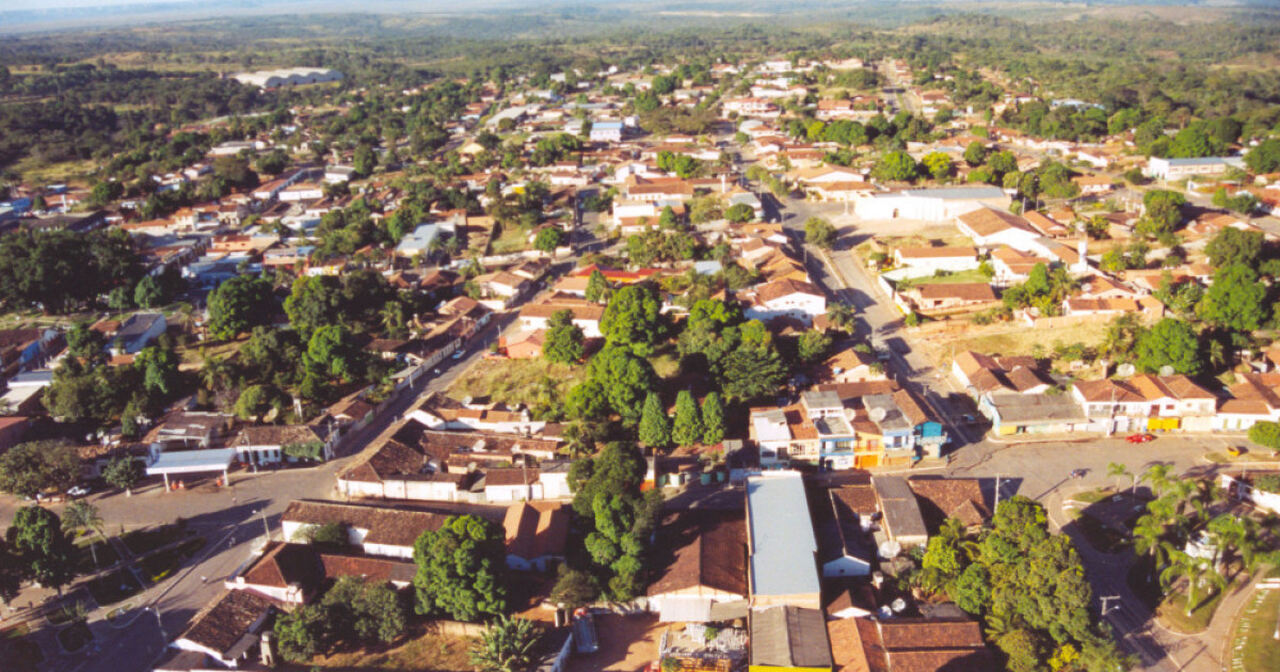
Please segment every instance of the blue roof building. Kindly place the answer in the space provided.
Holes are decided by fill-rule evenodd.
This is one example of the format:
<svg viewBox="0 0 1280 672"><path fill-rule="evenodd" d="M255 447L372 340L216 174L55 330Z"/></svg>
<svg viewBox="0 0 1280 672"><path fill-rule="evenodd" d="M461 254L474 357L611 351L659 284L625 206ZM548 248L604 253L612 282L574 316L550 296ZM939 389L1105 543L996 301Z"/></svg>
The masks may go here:
<svg viewBox="0 0 1280 672"><path fill-rule="evenodd" d="M748 477L746 503L747 508L750 600L752 609L764 609L772 606L785 605L821 609L820 581L817 566L817 546L802 477L795 471L776 471Z"/></svg>

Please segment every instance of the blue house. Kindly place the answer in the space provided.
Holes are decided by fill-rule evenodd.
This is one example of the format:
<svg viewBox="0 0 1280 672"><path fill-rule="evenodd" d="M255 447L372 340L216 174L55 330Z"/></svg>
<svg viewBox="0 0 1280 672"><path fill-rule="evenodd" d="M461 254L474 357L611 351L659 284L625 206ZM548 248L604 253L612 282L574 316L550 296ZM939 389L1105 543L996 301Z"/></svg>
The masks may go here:
<svg viewBox="0 0 1280 672"><path fill-rule="evenodd" d="M942 447L950 440L941 421L932 414L924 403L908 390L897 390L893 395L893 399L907 421L911 423L913 430L914 445L922 456L940 458Z"/></svg>

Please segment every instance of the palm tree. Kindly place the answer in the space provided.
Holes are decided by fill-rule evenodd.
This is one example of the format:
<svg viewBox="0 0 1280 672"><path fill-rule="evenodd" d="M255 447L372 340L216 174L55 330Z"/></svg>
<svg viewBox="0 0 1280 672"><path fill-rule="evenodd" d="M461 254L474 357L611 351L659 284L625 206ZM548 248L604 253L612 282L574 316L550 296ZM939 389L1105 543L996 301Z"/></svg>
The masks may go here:
<svg viewBox="0 0 1280 672"><path fill-rule="evenodd" d="M1172 465L1163 463L1156 463L1149 466L1142 475L1140 481L1149 483L1153 492L1158 496L1161 496L1171 483Z"/></svg>
<svg viewBox="0 0 1280 672"><path fill-rule="evenodd" d="M1254 568L1259 548L1258 525L1252 518L1235 516L1231 514L1223 514L1216 517L1208 523L1207 530L1218 550L1221 565L1225 567L1232 555L1239 555L1245 570Z"/></svg>
<svg viewBox="0 0 1280 672"><path fill-rule="evenodd" d="M390 300L385 303L379 312L380 320L387 336L396 336L403 332L405 321L405 312L403 304L396 300Z"/></svg>
<svg viewBox="0 0 1280 672"><path fill-rule="evenodd" d="M531 620L501 615L484 631L470 652L471 663L485 672L515 672L527 668L532 662L534 648L540 638L541 633Z"/></svg>
<svg viewBox="0 0 1280 672"><path fill-rule="evenodd" d="M1112 462L1108 464L1107 470L1108 476L1122 477L1131 476L1133 477L1133 489L1136 493L1137 478L1136 474L1131 474L1125 465L1117 462Z"/></svg>
<svg viewBox="0 0 1280 672"><path fill-rule="evenodd" d="M1163 538L1166 531L1165 527L1154 514L1145 514L1136 521L1133 529L1134 551L1140 555L1151 555L1157 568L1164 564L1161 560L1167 560L1169 549Z"/></svg>
<svg viewBox="0 0 1280 672"><path fill-rule="evenodd" d="M99 531L103 522L97 507L85 500L81 499L72 502L67 506L62 515L62 525L64 530L77 532L86 529ZM96 567L98 563L95 544L91 543L90 549Z"/></svg>
<svg viewBox="0 0 1280 672"><path fill-rule="evenodd" d="M1171 562L1160 574L1161 585L1167 588L1176 578L1181 577L1187 579L1188 583L1185 615L1189 617L1199 603L1196 598L1197 589L1207 582L1219 590L1225 586L1225 578L1220 574L1209 570L1210 563L1181 551L1174 551L1170 557Z"/></svg>
<svg viewBox="0 0 1280 672"><path fill-rule="evenodd" d="M202 349L201 354L203 362L199 374L202 385L212 393L222 389L230 377L230 364L227 359L211 355Z"/></svg>

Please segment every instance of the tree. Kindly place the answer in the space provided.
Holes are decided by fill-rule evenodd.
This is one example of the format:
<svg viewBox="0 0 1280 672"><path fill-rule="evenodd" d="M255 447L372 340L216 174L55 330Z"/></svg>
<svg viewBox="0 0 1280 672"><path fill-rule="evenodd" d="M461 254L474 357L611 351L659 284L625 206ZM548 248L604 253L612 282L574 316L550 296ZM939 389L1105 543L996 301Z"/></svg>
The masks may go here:
<svg viewBox="0 0 1280 672"><path fill-rule="evenodd" d="M1133 488L1136 492L1137 476L1138 475L1130 473L1124 464L1116 462L1112 462L1108 464L1108 476L1125 477L1132 477L1133 481Z"/></svg>
<svg viewBox="0 0 1280 672"><path fill-rule="evenodd" d="M885 154L881 157L872 170L872 175L878 179L885 181L910 182L916 178L918 170L916 161L903 151L893 151Z"/></svg>
<svg viewBox="0 0 1280 672"><path fill-rule="evenodd" d="M136 286L133 295L133 303L139 307L146 309L150 309L162 304L164 299L164 292L158 280L153 276L147 274Z"/></svg>
<svg viewBox="0 0 1280 672"><path fill-rule="evenodd" d="M356 342L352 333L344 325L324 325L316 329L312 334L303 358L304 364L309 372L328 379L338 379L348 383L364 377L366 355Z"/></svg>
<svg viewBox="0 0 1280 672"><path fill-rule="evenodd" d="M131 496L132 490L141 479L143 475L142 468L131 456L116 456L111 459L103 470L102 475L105 481L111 486L125 490L127 496Z"/></svg>
<svg viewBox="0 0 1280 672"><path fill-rule="evenodd" d="M595 303L606 303L610 300L611 289L607 280L600 270L594 269L589 277L585 293L586 300Z"/></svg>
<svg viewBox="0 0 1280 672"><path fill-rule="evenodd" d="M543 357L549 361L564 363L572 363L581 360L584 353L582 329L572 322L572 312L567 309L554 312L549 319L543 347Z"/></svg>
<svg viewBox="0 0 1280 672"><path fill-rule="evenodd" d="M605 419L609 414L611 407L605 384L597 380L587 380L570 389L565 399L565 412L568 417L575 420L594 421Z"/></svg>
<svg viewBox="0 0 1280 672"><path fill-rule="evenodd" d="M361 144L356 149L353 155L353 164L354 176L358 179L366 178L372 174L377 164L377 157L373 150L369 145Z"/></svg>
<svg viewBox="0 0 1280 672"><path fill-rule="evenodd" d="M702 443L706 445L715 445L723 441L726 433L725 416L725 410L719 393L712 391L704 397L701 408L701 417L703 428Z"/></svg>
<svg viewBox="0 0 1280 672"><path fill-rule="evenodd" d="M1002 636L995 642L997 647L1006 657L1006 666L1010 672L1039 672L1042 668L1041 662L1044 656L1043 643L1035 633L1025 629L1016 629Z"/></svg>
<svg viewBox="0 0 1280 672"><path fill-rule="evenodd" d="M641 285L629 285L618 290L610 300L601 319L600 328L607 345L627 347L637 355L644 357L650 355L662 334L661 304L652 288Z"/></svg>
<svg viewBox="0 0 1280 672"><path fill-rule="evenodd" d="M812 364L825 358L833 343L832 337L822 331L810 330L801 334L797 341L797 357L801 363Z"/></svg>
<svg viewBox="0 0 1280 672"><path fill-rule="evenodd" d="M535 648L541 636L540 631L531 620L501 615L491 623L476 641L469 654L470 662L483 672L521 672L529 667L534 659Z"/></svg>
<svg viewBox="0 0 1280 672"><path fill-rule="evenodd" d="M1280 451L1280 423L1265 421L1260 421L1252 425L1247 435L1251 441L1274 451Z"/></svg>
<svg viewBox="0 0 1280 672"><path fill-rule="evenodd" d="M1137 342L1137 355L1135 364L1146 372L1155 372L1167 365L1172 367L1177 373L1196 376L1202 369L1202 363L1199 352L1199 341L1195 331L1186 321L1170 318L1164 318L1150 329L1144 332Z"/></svg>
<svg viewBox="0 0 1280 672"><path fill-rule="evenodd" d="M1156 237L1173 232L1182 223L1182 208L1186 201L1185 197L1182 193L1168 190L1153 189L1146 192L1143 197L1144 207L1144 214L1136 228L1142 233L1149 236Z"/></svg>
<svg viewBox="0 0 1280 672"><path fill-rule="evenodd" d="M1247 266L1238 263L1219 268L1215 273L1213 281L1198 305L1196 311L1199 317L1212 324L1240 332L1251 332L1259 328L1269 315L1265 301L1266 287L1259 282L1255 272Z"/></svg>
<svg viewBox="0 0 1280 672"><path fill-rule="evenodd" d="M507 607L507 590L502 576L506 555L504 535L501 529L485 519L472 515L457 515L449 517L440 529L424 531L415 543L414 560L418 567L414 580L417 599L415 609L421 615L446 614L455 620L474 621L504 613Z"/></svg>
<svg viewBox="0 0 1280 672"><path fill-rule="evenodd" d="M39 493L50 490L62 492L71 487L80 476L80 461L78 449L73 445L55 440L43 440L19 444L0 455L0 490L19 496L33 498Z"/></svg>
<svg viewBox="0 0 1280 672"><path fill-rule="evenodd" d="M975 140L970 143L964 151L963 158L970 167L976 167L983 164L987 155L987 150L985 146L982 142Z"/></svg>
<svg viewBox="0 0 1280 672"><path fill-rule="evenodd" d="M255 163L255 167L258 172L270 175L277 175L283 172L289 163L289 155L281 149L277 148L269 152L258 157Z"/></svg>
<svg viewBox="0 0 1280 672"><path fill-rule="evenodd" d="M1009 150L1003 150L990 155L987 161L986 165L997 177L1002 179L1004 175L1018 171L1017 159Z"/></svg>
<svg viewBox="0 0 1280 672"><path fill-rule="evenodd" d="M1212 265L1219 268L1234 264L1242 264L1255 270L1263 249L1264 235L1257 231L1242 231L1233 227L1226 227L1217 233L1206 245L1205 252Z"/></svg>
<svg viewBox="0 0 1280 672"><path fill-rule="evenodd" d="M61 595L61 590L74 576L73 551L72 544L64 532L58 516L51 511L37 505L17 509L6 535L8 543L24 568L27 575L44 587L56 589Z"/></svg>
<svg viewBox="0 0 1280 672"><path fill-rule="evenodd" d="M657 394L650 392L646 397L638 428L638 437L641 443L649 447L660 448L667 446L671 441L671 428L670 421Z"/></svg>
<svg viewBox="0 0 1280 672"><path fill-rule="evenodd" d="M569 609L574 609L591 603L601 594L601 588L599 582L590 572L578 569L572 569L565 565L560 565L558 572L558 579L550 594L551 599Z"/></svg>
<svg viewBox="0 0 1280 672"><path fill-rule="evenodd" d="M559 227L553 226L549 226L539 231L535 237L534 244L534 248L547 254L553 254L557 248L564 244L564 233Z"/></svg>
<svg viewBox="0 0 1280 672"><path fill-rule="evenodd" d="M692 395L688 390L682 390L676 395L675 416L673 423L671 438L678 446L689 446L700 442L705 431L703 425L699 408Z"/></svg>
<svg viewBox="0 0 1280 672"><path fill-rule="evenodd" d="M643 590L644 556L662 506L661 493L654 489L641 496L640 489L647 467L645 460L633 443L611 442L596 457L575 462L569 474L569 485L574 494L573 507L576 514L591 522L585 545L597 575L608 577L607 591L615 600L630 600Z"/></svg>
<svg viewBox="0 0 1280 672"><path fill-rule="evenodd" d="M83 499L78 499L67 505L62 514L62 524L64 531L77 532L81 530L96 530L100 529L103 521L97 507Z"/></svg>
<svg viewBox="0 0 1280 672"><path fill-rule="evenodd" d="M749 222L755 217L754 210L750 205L743 203L738 203L728 208L724 213L724 217L731 222L738 223L744 223Z"/></svg>
<svg viewBox="0 0 1280 672"><path fill-rule="evenodd" d="M731 398L746 401L760 398L774 393L786 378L788 370L775 348L771 345L739 348L727 354L718 368L722 382L722 388L725 395Z"/></svg>
<svg viewBox="0 0 1280 672"><path fill-rule="evenodd" d="M588 366L588 378L600 385L611 408L620 415L627 426L634 426L641 416L641 406L646 394L652 390L656 376L650 363L625 347L614 345L607 345L592 357Z"/></svg>
<svg viewBox="0 0 1280 672"><path fill-rule="evenodd" d="M264 279L245 275L238 275L226 281L211 293L208 300L209 322L209 332L215 339L228 340L257 326L268 324L276 308L271 283Z"/></svg>
<svg viewBox="0 0 1280 672"><path fill-rule="evenodd" d="M260 419L274 409L283 409L288 407L290 400L288 395L271 384L255 384L244 389L237 398L233 408L235 415L239 418L246 420Z"/></svg>
<svg viewBox="0 0 1280 672"><path fill-rule="evenodd" d="M954 172L954 166L952 161L949 156L942 152L934 151L921 158L921 165L924 170L927 170L931 177L936 180L942 180L951 177Z"/></svg>
<svg viewBox="0 0 1280 672"><path fill-rule="evenodd" d="M407 609L395 589L385 582L378 582L350 576L340 577L326 593L320 603L325 615L325 649L334 640L353 640L365 643L389 643L404 633L407 623Z"/></svg>
<svg viewBox="0 0 1280 672"><path fill-rule="evenodd" d="M280 615L275 621L273 628L274 642L281 656L286 660L294 662L304 662L322 651L327 629L325 610L319 605L304 605L294 610Z"/></svg>
<svg viewBox="0 0 1280 672"><path fill-rule="evenodd" d="M806 243L814 245L823 249L830 249L837 237L837 233L834 227L827 220L817 217L809 217L805 223L805 237Z"/></svg>
<svg viewBox="0 0 1280 672"><path fill-rule="evenodd" d="M1280 171L1280 139L1271 138L1261 142L1247 153L1244 158L1245 164L1254 175L1265 174Z"/></svg>
<svg viewBox="0 0 1280 672"><path fill-rule="evenodd" d="M1197 589L1207 581L1219 589L1225 584L1225 577L1215 572L1210 571L1209 563L1201 558L1194 557L1182 551L1174 550L1170 555L1170 562L1160 574L1160 582L1166 587L1170 585L1174 579L1180 577L1187 580L1187 592L1185 614L1188 618L1199 604Z"/></svg>

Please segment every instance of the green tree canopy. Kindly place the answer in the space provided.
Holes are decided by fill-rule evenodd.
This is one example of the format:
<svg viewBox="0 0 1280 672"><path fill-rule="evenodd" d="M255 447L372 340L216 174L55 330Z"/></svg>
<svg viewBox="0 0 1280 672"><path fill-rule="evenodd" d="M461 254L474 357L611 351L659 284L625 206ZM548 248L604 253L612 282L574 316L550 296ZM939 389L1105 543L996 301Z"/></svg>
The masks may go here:
<svg viewBox="0 0 1280 672"><path fill-rule="evenodd" d="M1146 372L1155 372L1167 365L1179 374L1196 375L1202 370L1203 365L1199 351L1199 341L1195 330L1185 321L1165 317L1150 329L1144 332L1138 340L1135 364Z"/></svg>
<svg viewBox="0 0 1280 672"><path fill-rule="evenodd" d="M24 574L46 588L56 588L61 594L61 588L70 582L74 575L73 547L62 526L59 518L55 513L37 505L17 509L6 535L7 542L24 570Z"/></svg>
<svg viewBox="0 0 1280 672"><path fill-rule="evenodd" d="M268 324L276 308L271 283L261 278L244 275L238 275L226 281L211 293L208 299L209 322L208 329L214 338L225 340L235 338L238 334L250 331L253 327Z"/></svg>
<svg viewBox="0 0 1280 672"><path fill-rule="evenodd" d="M61 493L73 485L80 476L80 465L79 451L74 445L56 440L44 440L18 444L0 455L0 490L23 497L33 497L38 493L51 490Z"/></svg>
<svg viewBox="0 0 1280 672"><path fill-rule="evenodd" d="M456 515L449 517L440 529L424 531L415 543L414 558L418 568L414 581L417 613L425 615L446 614L455 620L476 621L505 613L507 608L507 590L504 579L506 556L504 535L501 528L482 518L472 515Z"/></svg>
<svg viewBox="0 0 1280 672"><path fill-rule="evenodd" d="M805 239L807 243L811 244L824 249L830 249L835 241L838 235L835 228L827 220L817 217L811 217L805 221Z"/></svg>
<svg viewBox="0 0 1280 672"><path fill-rule="evenodd" d="M892 151L884 154L872 169L872 175L878 179L885 181L906 182L914 181L919 170L915 160L906 153L901 151Z"/></svg>
<svg viewBox="0 0 1280 672"><path fill-rule="evenodd" d="M1269 307L1265 304L1266 288L1257 279L1256 273L1245 265L1237 263L1217 269L1213 281L1201 300L1196 311L1201 318L1212 324L1240 332L1251 332L1259 328L1269 315Z"/></svg>
<svg viewBox="0 0 1280 672"><path fill-rule="evenodd" d="M705 430L703 426L699 408L691 393L687 390L681 390L676 396L675 413L672 428L672 440L679 446L689 446L700 442Z"/></svg>
<svg viewBox="0 0 1280 672"><path fill-rule="evenodd" d="M726 434L725 409L719 393L712 391L704 397L701 407L701 417L703 428L702 443L709 445L715 445L723 441Z"/></svg>
<svg viewBox="0 0 1280 672"><path fill-rule="evenodd" d="M543 357L549 361L565 363L578 362L584 355L583 330L572 322L572 312L566 309L554 312L549 319L543 346Z"/></svg>
<svg viewBox="0 0 1280 672"><path fill-rule="evenodd" d="M641 443L647 446L657 448L665 448L671 441L671 424L658 395L651 391L646 397L638 427L638 436Z"/></svg>
<svg viewBox="0 0 1280 672"><path fill-rule="evenodd" d="M633 425L640 420L642 401L654 387L656 376L649 361L636 355L627 347L616 345L607 345L592 357L588 366L588 378L600 385L611 408L622 417L625 424Z"/></svg>
<svg viewBox="0 0 1280 672"><path fill-rule="evenodd" d="M601 330L608 346L625 346L641 357L652 354L653 349L662 336L663 328L660 303L653 289L645 285L629 285L616 291L610 300L601 319Z"/></svg>

